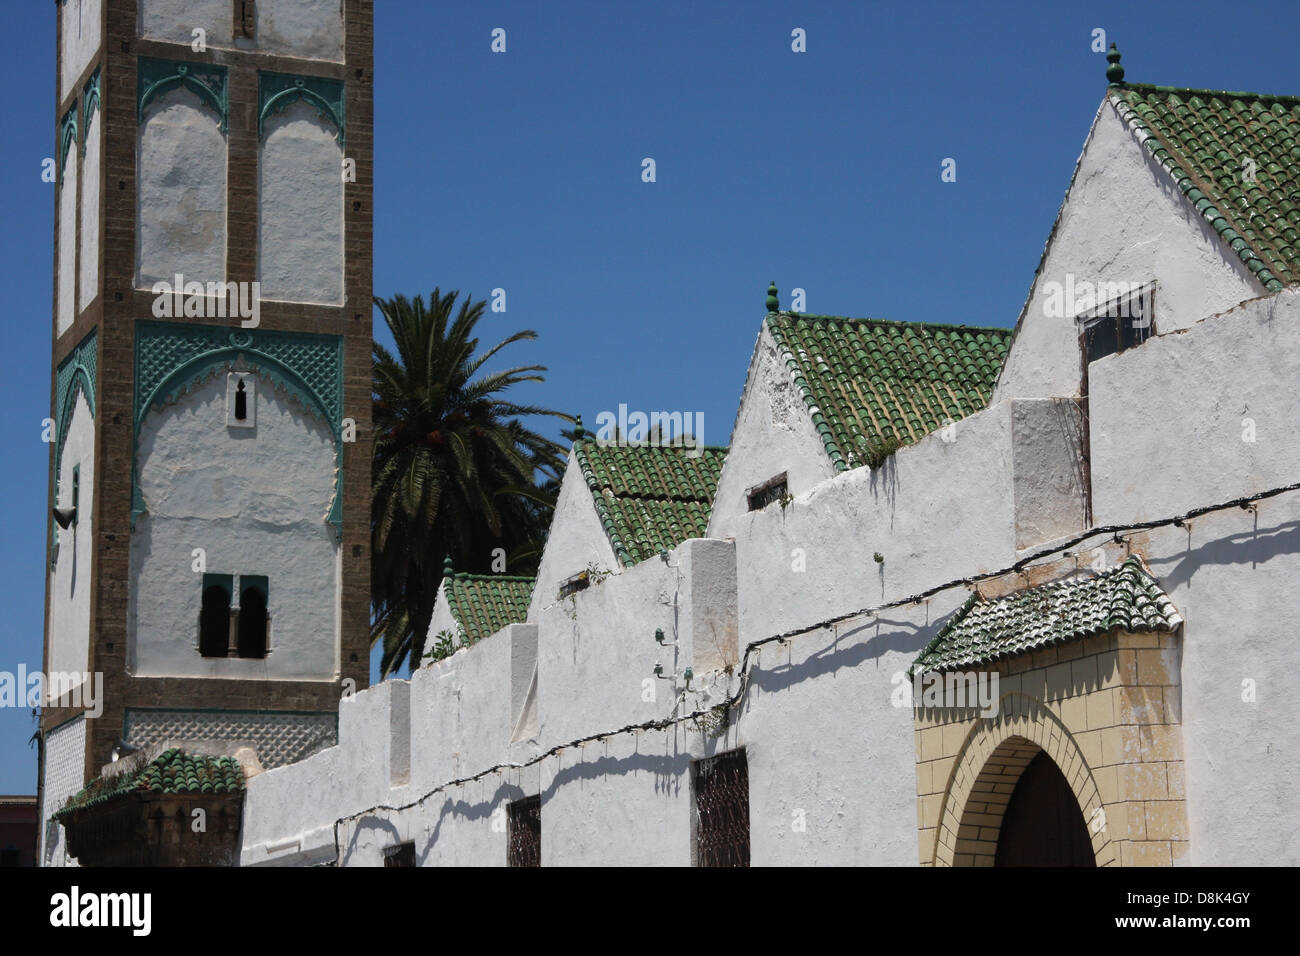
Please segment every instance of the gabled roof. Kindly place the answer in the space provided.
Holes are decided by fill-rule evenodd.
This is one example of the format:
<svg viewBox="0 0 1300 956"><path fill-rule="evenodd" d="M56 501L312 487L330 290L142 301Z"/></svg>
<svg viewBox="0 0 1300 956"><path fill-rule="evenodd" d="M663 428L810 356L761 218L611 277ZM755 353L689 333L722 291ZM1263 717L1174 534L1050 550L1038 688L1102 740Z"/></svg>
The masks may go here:
<svg viewBox="0 0 1300 956"><path fill-rule="evenodd" d="M771 313L765 320L837 472L865 464L882 449L910 444L945 425L985 408L1008 351L1011 329L810 315L798 313Z"/></svg>
<svg viewBox="0 0 1300 956"><path fill-rule="evenodd" d="M1121 628L1130 632L1148 631L1173 632L1183 621L1165 592L1136 557L1129 557L1123 564L1085 579L1071 579L1046 584L990 601L973 595L913 662L912 673L947 671L979 665Z"/></svg>
<svg viewBox="0 0 1300 956"><path fill-rule="evenodd" d="M726 449L715 447L688 448L673 446L626 444L604 444L592 438L583 438L574 443L575 458L594 499L597 514L620 563L627 567L689 539L705 535Z"/></svg>
<svg viewBox="0 0 1300 956"><path fill-rule="evenodd" d="M176 747L165 751L144 766L115 776L97 778L75 795L56 813L56 817L124 797L132 793L160 793L175 794L198 793L236 793L246 789L243 769L235 758L228 756L190 755Z"/></svg>
<svg viewBox="0 0 1300 956"><path fill-rule="evenodd" d="M498 575L477 575L458 573L444 576L444 592L450 612L464 630L466 643L471 644L498 632L509 624L525 622L536 578Z"/></svg>
<svg viewBox="0 0 1300 956"><path fill-rule="evenodd" d="M1108 93L1118 112L1132 126L1147 135L1142 144L1164 167L1189 201L1271 293L1300 281L1300 98L1136 84L1115 84Z"/></svg>

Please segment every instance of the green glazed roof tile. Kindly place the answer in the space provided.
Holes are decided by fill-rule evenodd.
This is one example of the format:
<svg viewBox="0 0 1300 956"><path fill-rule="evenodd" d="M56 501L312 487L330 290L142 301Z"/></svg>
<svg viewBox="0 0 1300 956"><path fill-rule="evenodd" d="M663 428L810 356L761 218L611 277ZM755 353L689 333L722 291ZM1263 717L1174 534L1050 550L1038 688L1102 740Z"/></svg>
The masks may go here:
<svg viewBox="0 0 1300 956"><path fill-rule="evenodd" d="M116 776L97 778L75 795L56 813L56 817L124 797L135 792L180 794L187 793L236 793L245 790L244 770L232 756L190 755L175 747L162 753L145 766Z"/></svg>
<svg viewBox="0 0 1300 956"><path fill-rule="evenodd" d="M1148 134L1142 144L1172 177L1179 189L1270 293L1300 282L1300 125L1300 98L1256 94L1130 84L1112 89L1109 95L1118 112L1132 127Z"/></svg>
<svg viewBox="0 0 1300 956"><path fill-rule="evenodd" d="M949 671L986 664L1043 648L1109 632L1116 627L1131 632L1148 631L1173 632L1183 621L1165 592L1136 557L1130 557L1121 565L1086 579L1072 579L1050 583L992 600L983 600L973 594L912 664L912 673Z"/></svg>
<svg viewBox="0 0 1300 956"><path fill-rule="evenodd" d="M461 573L445 578L445 593L449 609L464 631L466 644L471 644L496 633L509 624L525 622L536 578L499 575L474 575Z"/></svg>
<svg viewBox="0 0 1300 956"><path fill-rule="evenodd" d="M903 446L986 407L1009 347L1012 330L788 313L769 314L766 323L837 472L866 464L873 451L887 445Z"/></svg>
<svg viewBox="0 0 1300 956"><path fill-rule="evenodd" d="M704 537L726 449L716 447L688 448L669 446L603 444L589 437L574 443L576 460L594 499L597 515L621 564L627 567L691 538Z"/></svg>

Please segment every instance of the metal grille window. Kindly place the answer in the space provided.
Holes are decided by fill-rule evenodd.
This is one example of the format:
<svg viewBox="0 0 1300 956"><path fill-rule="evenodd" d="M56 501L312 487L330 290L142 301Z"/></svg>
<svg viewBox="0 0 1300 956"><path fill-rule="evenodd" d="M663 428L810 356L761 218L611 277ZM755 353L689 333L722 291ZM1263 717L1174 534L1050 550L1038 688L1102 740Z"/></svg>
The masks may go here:
<svg viewBox="0 0 1300 956"><path fill-rule="evenodd" d="M508 866L517 867L541 867L541 817L540 796L534 796L510 803L507 808Z"/></svg>
<svg viewBox="0 0 1300 956"><path fill-rule="evenodd" d="M416 867L415 845L413 841L410 841L387 847L383 851L384 867Z"/></svg>
<svg viewBox="0 0 1300 956"><path fill-rule="evenodd" d="M735 867L750 866L749 796L746 752L742 749L695 762L693 768L697 822L697 865L708 867Z"/></svg>

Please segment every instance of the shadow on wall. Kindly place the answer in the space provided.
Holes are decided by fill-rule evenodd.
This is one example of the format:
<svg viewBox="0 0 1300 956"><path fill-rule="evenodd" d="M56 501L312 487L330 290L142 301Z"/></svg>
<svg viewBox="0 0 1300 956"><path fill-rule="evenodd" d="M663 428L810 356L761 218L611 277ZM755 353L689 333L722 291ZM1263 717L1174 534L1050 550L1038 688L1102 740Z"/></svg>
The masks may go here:
<svg viewBox="0 0 1300 956"><path fill-rule="evenodd" d="M1187 585L1196 571L1206 566L1242 565L1248 563L1253 568L1276 557L1300 553L1300 522L1294 521L1264 529L1258 529L1224 536L1194 547L1188 547L1180 556L1164 558L1147 558L1153 570L1162 565L1174 564L1170 571L1159 575L1166 590L1170 591Z"/></svg>
<svg viewBox="0 0 1300 956"><path fill-rule="evenodd" d="M752 671L749 686L768 692L784 691L804 681L836 673L845 668L855 668L864 662L881 659L887 653L905 654L911 659L921 652L956 611L924 626L905 621L880 618L841 633L826 646L810 655L802 663L782 665ZM846 648L840 648L841 641L874 628L877 635Z"/></svg>

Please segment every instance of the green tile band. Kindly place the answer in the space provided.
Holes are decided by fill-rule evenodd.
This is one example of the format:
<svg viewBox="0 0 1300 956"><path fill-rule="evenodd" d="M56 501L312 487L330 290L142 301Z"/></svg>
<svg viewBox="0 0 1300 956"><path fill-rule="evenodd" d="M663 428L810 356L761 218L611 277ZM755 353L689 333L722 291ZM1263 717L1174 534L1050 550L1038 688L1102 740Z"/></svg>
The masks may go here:
<svg viewBox="0 0 1300 956"><path fill-rule="evenodd" d="M264 134L264 125L268 117L284 110L296 102L303 101L315 107L322 118L332 123L336 129L336 139L341 147L345 145L345 114L344 85L342 81L319 77L285 74L262 71L259 75L259 99L258 130L259 140Z"/></svg>
<svg viewBox="0 0 1300 956"><path fill-rule="evenodd" d="M145 110L153 100L175 88L184 87L197 94L202 102L214 110L220 118L220 128L223 133L228 129L227 67L214 64L139 57L137 69L137 122L143 123Z"/></svg>

